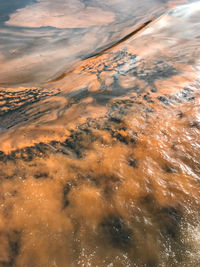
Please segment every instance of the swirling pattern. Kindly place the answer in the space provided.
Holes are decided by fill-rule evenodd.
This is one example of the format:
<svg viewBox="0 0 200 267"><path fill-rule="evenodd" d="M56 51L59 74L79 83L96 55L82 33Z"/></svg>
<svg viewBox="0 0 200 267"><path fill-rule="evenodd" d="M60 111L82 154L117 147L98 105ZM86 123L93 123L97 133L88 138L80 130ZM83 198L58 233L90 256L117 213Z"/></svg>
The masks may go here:
<svg viewBox="0 0 200 267"><path fill-rule="evenodd" d="M199 134L200 128L199 111L199 19L199 1L172 9L136 33L113 45L92 51L85 58L71 65L69 69L45 83L38 83L34 85L24 84L20 87L8 85L1 88L0 96L0 266L161 266L198 266L200 260L199 253L199 181L200 173ZM108 6L118 4L122 1L107 1Z"/></svg>

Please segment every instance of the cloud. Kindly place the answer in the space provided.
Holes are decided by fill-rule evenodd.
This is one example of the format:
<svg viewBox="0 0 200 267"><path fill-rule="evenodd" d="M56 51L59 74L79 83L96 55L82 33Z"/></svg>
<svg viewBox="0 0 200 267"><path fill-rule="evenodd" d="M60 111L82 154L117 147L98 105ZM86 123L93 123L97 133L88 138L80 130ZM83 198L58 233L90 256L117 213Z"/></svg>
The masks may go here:
<svg viewBox="0 0 200 267"><path fill-rule="evenodd" d="M85 6L81 1L77 0L70 0L66 1L62 0L56 1L40 0L36 3L31 5L26 6L25 8L19 9L14 13L10 15L10 17L6 24L11 26L32 27L42 27L49 26L59 28L82 28L91 26L104 25L108 24L114 21L115 16L113 12L109 11L105 11L99 7Z"/></svg>

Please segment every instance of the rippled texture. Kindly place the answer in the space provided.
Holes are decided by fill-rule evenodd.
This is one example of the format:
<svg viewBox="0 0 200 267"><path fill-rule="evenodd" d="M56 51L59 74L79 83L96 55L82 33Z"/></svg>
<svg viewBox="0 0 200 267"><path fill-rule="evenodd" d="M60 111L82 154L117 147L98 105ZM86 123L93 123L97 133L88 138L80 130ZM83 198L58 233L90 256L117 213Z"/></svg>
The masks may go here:
<svg viewBox="0 0 200 267"><path fill-rule="evenodd" d="M43 83L35 82L11 86L14 81L20 82L19 73L23 73L22 69L15 73L10 69L9 76L3 75L0 95L0 265L5 266L138 266L198 266L200 262L199 210L200 144L199 133L200 129L199 62L200 33L199 32L200 2L196 1L182 5L179 1L163 2L162 8L172 8L172 4L180 4L162 15L153 8L152 14L157 14L148 25L114 45L103 41L96 47L95 40L93 49L87 45L88 52L80 51L81 56L75 52L79 59L64 71L58 73L56 60L53 78ZM48 20L40 20L38 9L42 6L46 10L51 1L39 1L14 12L6 21L6 26L20 23L19 27L36 27L35 19L25 21L32 7L36 12L38 27L45 26ZM145 10L141 9L142 18L137 26L131 27L138 18L127 19L131 31L122 19L119 23L119 28L114 27L118 33L116 41L133 31L151 17L144 17ZM105 33L109 31L115 15L104 18L101 14L102 24L106 24ZM128 1L121 12L137 12L132 2ZM88 34L102 40L103 32L98 33L89 27ZM88 8L77 10L76 1L70 3L75 12L85 12L90 15ZM110 5L120 9L122 1L106 1L106 5ZM63 20L71 19L68 15L59 21L54 22L62 28L64 24ZM152 6L152 1L141 3L141 8L148 8L148 3ZM7 78L12 83L3 86ZM107 8L100 12L113 12ZM89 25L95 22L92 15ZM160 6L161 2L155 1L156 7ZM38 28L46 33L49 29ZM63 62L68 66L67 60L63 58ZM54 65L48 64L52 71ZM77 35L79 42L82 35ZM97 1L92 1L99 7ZM51 12L58 12L56 8ZM60 50L62 57L64 51Z"/></svg>

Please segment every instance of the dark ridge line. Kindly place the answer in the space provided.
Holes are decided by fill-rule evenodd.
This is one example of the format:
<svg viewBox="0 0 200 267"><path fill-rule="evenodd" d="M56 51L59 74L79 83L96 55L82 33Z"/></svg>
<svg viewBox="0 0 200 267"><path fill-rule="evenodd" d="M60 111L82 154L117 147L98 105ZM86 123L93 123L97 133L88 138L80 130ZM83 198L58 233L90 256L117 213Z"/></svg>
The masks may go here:
<svg viewBox="0 0 200 267"><path fill-rule="evenodd" d="M118 41L104 49L97 52L83 59L85 60L95 57L99 56L111 49L115 47L121 43L127 40L143 29L149 24L153 21L154 18L151 18L151 19L147 21L141 25L136 29L122 38Z"/></svg>
<svg viewBox="0 0 200 267"><path fill-rule="evenodd" d="M110 45L104 49L101 50L93 54L89 55L82 59L82 61L84 61L91 58L97 57L101 55L111 49L115 47L123 42L127 40L136 34L140 31L142 30L151 23L154 19L154 17L145 22L133 31L122 38L116 42ZM76 67L67 72L62 74L58 77L54 79L47 82L47 83L59 81L60 80L69 74L73 72Z"/></svg>

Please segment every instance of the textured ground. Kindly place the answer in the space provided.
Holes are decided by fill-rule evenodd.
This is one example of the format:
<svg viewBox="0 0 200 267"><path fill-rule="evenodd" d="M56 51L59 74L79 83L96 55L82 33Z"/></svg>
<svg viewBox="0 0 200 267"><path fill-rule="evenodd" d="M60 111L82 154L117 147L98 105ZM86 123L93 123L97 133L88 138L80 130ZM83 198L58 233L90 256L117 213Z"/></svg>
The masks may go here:
<svg viewBox="0 0 200 267"><path fill-rule="evenodd" d="M179 8L163 16L132 37L112 48L88 58L53 82L46 83L41 86L28 88L2 88L0 95L0 131L0 266L101 266L198 266L200 262L199 247L200 243L199 234L200 155L199 80L199 2L192 5Z"/></svg>

